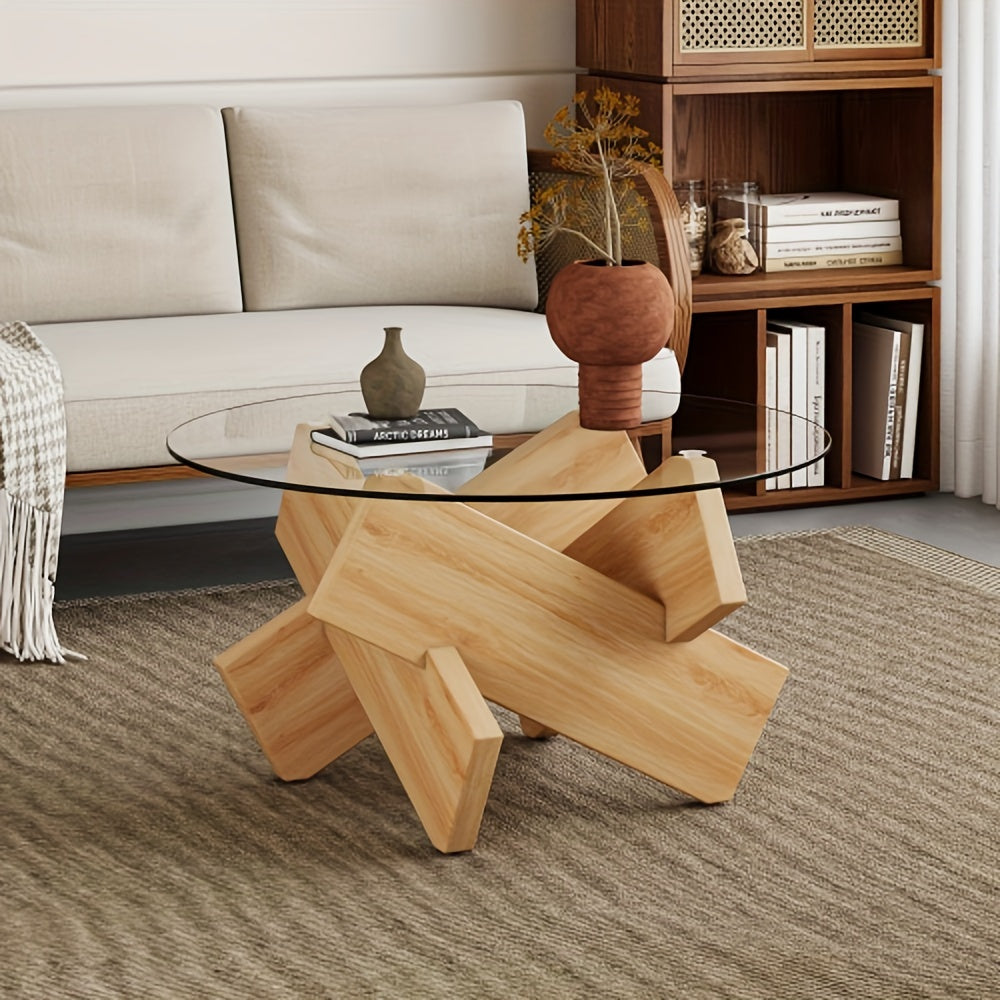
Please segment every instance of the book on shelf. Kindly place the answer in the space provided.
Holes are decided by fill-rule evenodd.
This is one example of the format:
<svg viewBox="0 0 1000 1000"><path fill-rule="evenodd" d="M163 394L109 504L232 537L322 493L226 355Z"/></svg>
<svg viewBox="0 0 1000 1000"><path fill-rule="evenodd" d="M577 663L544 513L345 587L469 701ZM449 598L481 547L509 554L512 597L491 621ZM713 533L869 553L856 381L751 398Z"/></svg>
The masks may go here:
<svg viewBox="0 0 1000 1000"><path fill-rule="evenodd" d="M860 253L886 253L902 250L901 236L885 236L837 238L786 242L773 241L768 233L763 244L763 258L765 262L790 258L808 258L816 256L845 255Z"/></svg>
<svg viewBox="0 0 1000 1000"><path fill-rule="evenodd" d="M766 225L761 230L764 245L795 242L837 240L849 239L853 240L874 237L897 237L901 235L900 222L898 218L889 220L859 221L852 220L820 223L806 223L794 225Z"/></svg>
<svg viewBox="0 0 1000 1000"><path fill-rule="evenodd" d="M778 437L777 386L778 382L777 335L767 332L765 350L765 404L767 409L765 447L767 468L772 471L778 467ZM777 475L765 478L765 490L777 490Z"/></svg>
<svg viewBox="0 0 1000 1000"><path fill-rule="evenodd" d="M476 437L446 437L434 439L393 439L357 444L343 440L332 428L313 428L310 433L311 439L317 443L356 458L365 458L380 456L427 454L462 449L489 449L492 444L492 435L482 432Z"/></svg>
<svg viewBox="0 0 1000 1000"><path fill-rule="evenodd" d="M791 443L791 462L796 463L804 462L822 449L825 418L825 327L793 319L768 319L767 332L788 340L790 348L790 367L788 377L790 381ZM825 473L823 459L791 472L791 488L823 485Z"/></svg>
<svg viewBox="0 0 1000 1000"><path fill-rule="evenodd" d="M776 410L775 419L774 448L777 467L785 469L791 462L791 428L792 424L791 407L791 336L769 328L767 332L767 344L773 346L775 367L774 371ZM792 484L791 473L785 472L774 477L773 489L790 489Z"/></svg>
<svg viewBox="0 0 1000 1000"><path fill-rule="evenodd" d="M480 437L483 433L479 427L456 407L421 409L412 418L394 419L373 418L364 413L334 414L329 416L330 431L345 442L358 445L379 444L394 442L421 442L457 438L466 439Z"/></svg>
<svg viewBox="0 0 1000 1000"><path fill-rule="evenodd" d="M908 333L901 332L897 370L897 381L894 402L894 415L889 478L893 480L901 478L902 462L902 448L906 399L908 392L909 363L912 338Z"/></svg>
<svg viewBox="0 0 1000 1000"><path fill-rule="evenodd" d="M859 252L840 254L826 254L801 257L764 258L763 267L764 272L795 271L818 271L831 269L896 265L903 263L902 250L895 251Z"/></svg>
<svg viewBox="0 0 1000 1000"><path fill-rule="evenodd" d="M852 192L798 192L759 195L753 211L754 218L750 223L763 227L812 223L829 223L846 221L895 220L899 218L899 203L897 199ZM717 199L716 212L717 218L745 217L746 207L745 201L724 196Z"/></svg>
<svg viewBox="0 0 1000 1000"><path fill-rule="evenodd" d="M854 321L852 328L852 465L855 472L883 481L893 478L894 449L897 453L897 467L902 468L897 435L901 433L902 405L898 397L899 391L900 359L905 352L904 341L910 339L908 333Z"/></svg>
<svg viewBox="0 0 1000 1000"><path fill-rule="evenodd" d="M910 336L905 395L902 418L902 439L899 478L912 478L914 473L916 433L918 421L924 335L924 324L862 311L857 314L857 319L865 324L890 330L897 330Z"/></svg>

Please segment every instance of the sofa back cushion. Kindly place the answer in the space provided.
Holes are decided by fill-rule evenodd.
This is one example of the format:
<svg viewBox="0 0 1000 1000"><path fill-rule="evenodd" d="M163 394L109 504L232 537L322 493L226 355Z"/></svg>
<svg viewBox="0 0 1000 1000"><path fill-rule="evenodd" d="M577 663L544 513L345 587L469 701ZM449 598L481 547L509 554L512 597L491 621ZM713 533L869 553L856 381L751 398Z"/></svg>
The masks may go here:
<svg viewBox="0 0 1000 1000"><path fill-rule="evenodd" d="M538 298L534 270L515 253L519 216L529 205L525 132L522 107L512 100L459 105L399 108L227 108L225 112L245 309L262 310L399 303L534 308Z"/></svg>
<svg viewBox="0 0 1000 1000"><path fill-rule="evenodd" d="M223 125L219 110L192 106L0 110L0 316L34 323L236 311L242 309Z"/></svg>

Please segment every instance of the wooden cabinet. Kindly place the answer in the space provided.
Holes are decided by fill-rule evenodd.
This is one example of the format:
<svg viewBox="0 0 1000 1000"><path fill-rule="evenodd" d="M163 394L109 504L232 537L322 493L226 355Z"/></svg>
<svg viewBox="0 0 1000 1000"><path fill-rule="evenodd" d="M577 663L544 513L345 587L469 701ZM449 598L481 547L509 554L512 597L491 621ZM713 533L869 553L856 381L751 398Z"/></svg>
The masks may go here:
<svg viewBox="0 0 1000 1000"><path fill-rule="evenodd" d="M824 487L730 494L729 505L741 509L821 503L928 491L938 488L939 292L930 283L940 276L941 79L931 72L939 63L939 0L577 0L578 63L589 70L580 76L579 89L591 91L601 83L641 97L643 125L664 149L664 172L673 179L755 179L762 193L847 190L899 199L904 263L894 266L729 277L704 272L693 282L694 318L684 385L690 391L764 402L765 327L769 313L804 316L827 327L827 425L834 439ZM924 323L927 332L920 395L917 456L914 478L883 483L851 472L851 316L856 307Z"/></svg>
<svg viewBox="0 0 1000 1000"><path fill-rule="evenodd" d="M577 64L621 76L645 76L653 78L696 77L710 73L716 77L852 74L926 71L938 63L940 21L938 3L927 0L577 0Z"/></svg>

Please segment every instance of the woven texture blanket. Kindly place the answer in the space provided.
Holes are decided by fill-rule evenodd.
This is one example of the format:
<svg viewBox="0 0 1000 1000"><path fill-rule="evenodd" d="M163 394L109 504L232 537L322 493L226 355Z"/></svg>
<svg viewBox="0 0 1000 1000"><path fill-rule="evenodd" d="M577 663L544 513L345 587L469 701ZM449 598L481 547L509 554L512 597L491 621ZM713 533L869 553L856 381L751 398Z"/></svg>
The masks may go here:
<svg viewBox="0 0 1000 1000"><path fill-rule="evenodd" d="M0 648L22 660L47 660L61 664L71 652L61 648L52 618L66 467L65 422L61 374L54 358L25 323L0 323Z"/></svg>

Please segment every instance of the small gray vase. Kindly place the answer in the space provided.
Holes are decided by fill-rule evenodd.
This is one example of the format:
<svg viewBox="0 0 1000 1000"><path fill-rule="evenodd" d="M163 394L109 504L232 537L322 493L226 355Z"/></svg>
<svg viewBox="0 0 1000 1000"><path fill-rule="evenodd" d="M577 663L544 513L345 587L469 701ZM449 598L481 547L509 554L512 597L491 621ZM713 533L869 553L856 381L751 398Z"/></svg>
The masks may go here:
<svg viewBox="0 0 1000 1000"><path fill-rule="evenodd" d="M368 415L376 419L406 419L415 416L422 402L426 381L425 372L421 365L407 355L401 344L401 327L386 327L385 340L381 353L364 367L360 375L360 384Z"/></svg>

